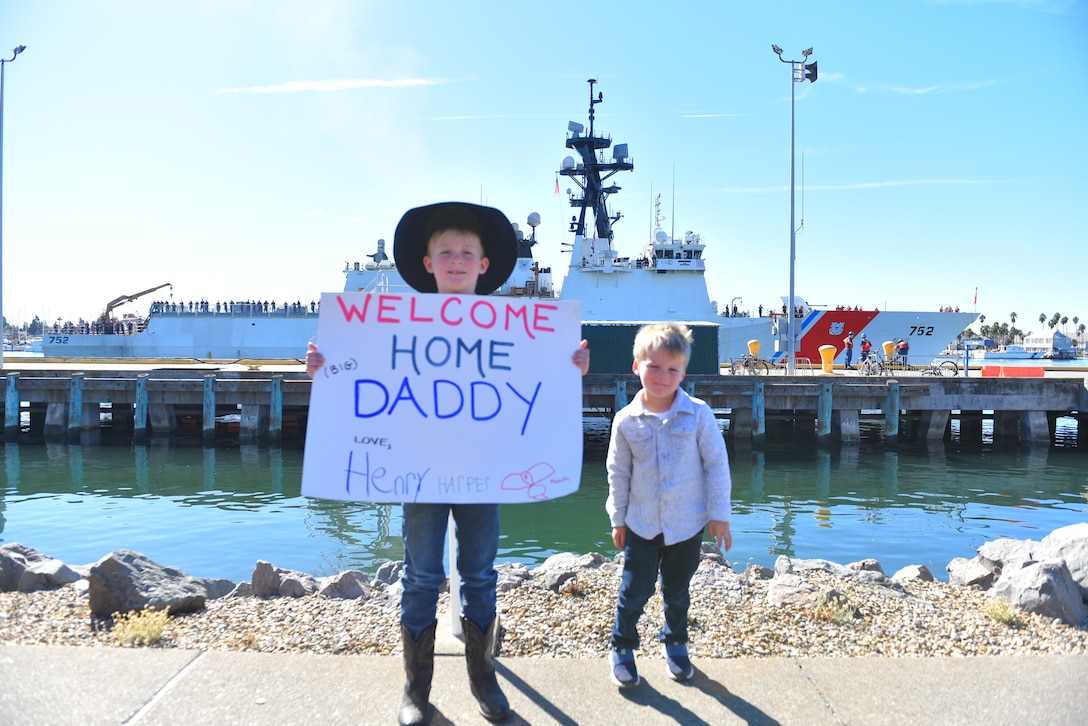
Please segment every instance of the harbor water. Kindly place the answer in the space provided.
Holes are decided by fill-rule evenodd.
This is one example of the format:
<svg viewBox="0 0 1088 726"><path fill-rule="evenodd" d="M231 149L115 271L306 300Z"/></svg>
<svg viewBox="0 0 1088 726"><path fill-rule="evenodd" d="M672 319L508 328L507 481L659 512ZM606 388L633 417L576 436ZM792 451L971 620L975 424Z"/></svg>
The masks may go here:
<svg viewBox="0 0 1088 726"><path fill-rule="evenodd" d="M5 444L0 469L0 544L18 542L70 564L89 564L116 549L130 549L195 576L249 580L258 559L318 576L354 568L372 574L381 563L402 558L399 505L347 503L301 497L302 446L274 448L227 444L214 447L173 439L133 445ZM762 449L730 448L733 489L733 548L726 558L740 569L751 562L771 567L779 555L824 559L844 563L875 557L889 574L909 564L924 564L940 579L948 579L944 567L955 557L972 557L980 544L1001 537L1037 540L1058 527L1088 520L1088 453L1077 449L1075 421L1059 418L1057 445L1030 448L994 447L985 434L983 445L960 448L955 440L928 449L903 445L891 452L879 444L878 430L858 447L822 449L806 442L772 443ZM583 476L578 492L550 502L503 506L499 561L537 565L556 552L616 554L604 508L607 489L604 462L608 433L606 421L587 421Z"/></svg>

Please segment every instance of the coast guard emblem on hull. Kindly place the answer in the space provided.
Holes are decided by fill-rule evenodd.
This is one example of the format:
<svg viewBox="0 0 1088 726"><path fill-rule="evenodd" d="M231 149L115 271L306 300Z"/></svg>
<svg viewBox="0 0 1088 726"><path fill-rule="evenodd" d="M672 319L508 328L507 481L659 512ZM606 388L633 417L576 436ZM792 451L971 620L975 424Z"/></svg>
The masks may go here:
<svg viewBox="0 0 1088 726"><path fill-rule="evenodd" d="M829 330L829 334L834 335L838 335L842 334L845 328L845 324L840 321L838 322L834 322L830 325Z"/></svg>

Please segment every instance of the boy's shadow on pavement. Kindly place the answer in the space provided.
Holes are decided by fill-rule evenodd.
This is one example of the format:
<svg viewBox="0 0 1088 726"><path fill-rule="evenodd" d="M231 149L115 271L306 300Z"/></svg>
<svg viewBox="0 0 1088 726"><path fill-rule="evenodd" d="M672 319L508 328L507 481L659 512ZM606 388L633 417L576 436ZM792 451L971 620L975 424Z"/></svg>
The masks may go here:
<svg viewBox="0 0 1088 726"><path fill-rule="evenodd" d="M688 682L674 684L680 688L694 688L715 699L725 708L748 724L757 724L763 726L777 725L779 722L742 698L729 692L724 685L707 677L704 673L696 669L694 677ZM644 677L639 686L628 691L620 692L627 700L656 710L663 715L673 718L678 723L688 725L711 726L711 722L704 720L674 699L655 689Z"/></svg>
<svg viewBox="0 0 1088 726"><path fill-rule="evenodd" d="M723 707L748 724L763 726L776 726L779 722L742 698L730 693L724 685L709 678L697 669L694 678L689 682L675 685L680 688L695 688L718 701ZM626 691L620 691L620 695L633 703L651 708L685 726L711 726L712 722L708 722L691 711L678 701L655 689L644 677L642 683L636 688ZM564 712L510 670L497 663L496 670L508 682L559 724L577 726L582 720ZM530 723L515 712L504 724L515 726ZM437 725L453 723L435 709L431 723Z"/></svg>
<svg viewBox="0 0 1088 726"><path fill-rule="evenodd" d="M549 701L525 681L500 663L496 662L495 667L496 673L530 700L557 723L567 726L578 726L580 720L565 713L554 704ZM432 705L430 725L435 726L443 726L453 723ZM504 726L521 726L531 723L512 709L510 718L501 722Z"/></svg>

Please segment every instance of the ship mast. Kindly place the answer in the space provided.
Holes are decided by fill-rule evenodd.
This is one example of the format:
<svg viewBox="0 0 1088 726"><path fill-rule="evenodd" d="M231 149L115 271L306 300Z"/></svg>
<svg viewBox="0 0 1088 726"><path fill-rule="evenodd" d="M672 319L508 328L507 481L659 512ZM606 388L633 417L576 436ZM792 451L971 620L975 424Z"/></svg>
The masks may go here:
<svg viewBox="0 0 1088 726"><path fill-rule="evenodd" d="M606 187L604 182L617 172L633 170L633 162L629 159L627 144L617 144L613 152L613 160L606 163L601 152L613 145L610 137L596 135L594 129L595 105L603 101L603 93L598 92L596 99L592 91L597 79L589 79L590 90L589 121L588 134L583 134L585 127L573 121L568 124L569 135L566 146L577 151L581 159L581 164L565 163L559 174L569 177L582 189L582 195L570 194L568 203L579 210L578 216L572 218L570 231L585 238L587 230L587 213L591 213L594 219L595 237L608 241L610 249L613 239L612 224L621 218L622 214L609 215L607 203L608 196L619 191L620 187L614 184Z"/></svg>

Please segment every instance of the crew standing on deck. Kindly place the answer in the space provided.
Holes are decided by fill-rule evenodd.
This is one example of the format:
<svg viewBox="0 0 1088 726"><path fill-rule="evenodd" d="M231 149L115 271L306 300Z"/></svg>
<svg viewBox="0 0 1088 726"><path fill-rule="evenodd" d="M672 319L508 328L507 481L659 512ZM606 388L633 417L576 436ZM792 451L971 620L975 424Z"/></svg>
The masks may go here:
<svg viewBox="0 0 1088 726"><path fill-rule="evenodd" d="M864 332L861 336L860 349L860 361L863 362L867 361L870 355L872 345Z"/></svg>

